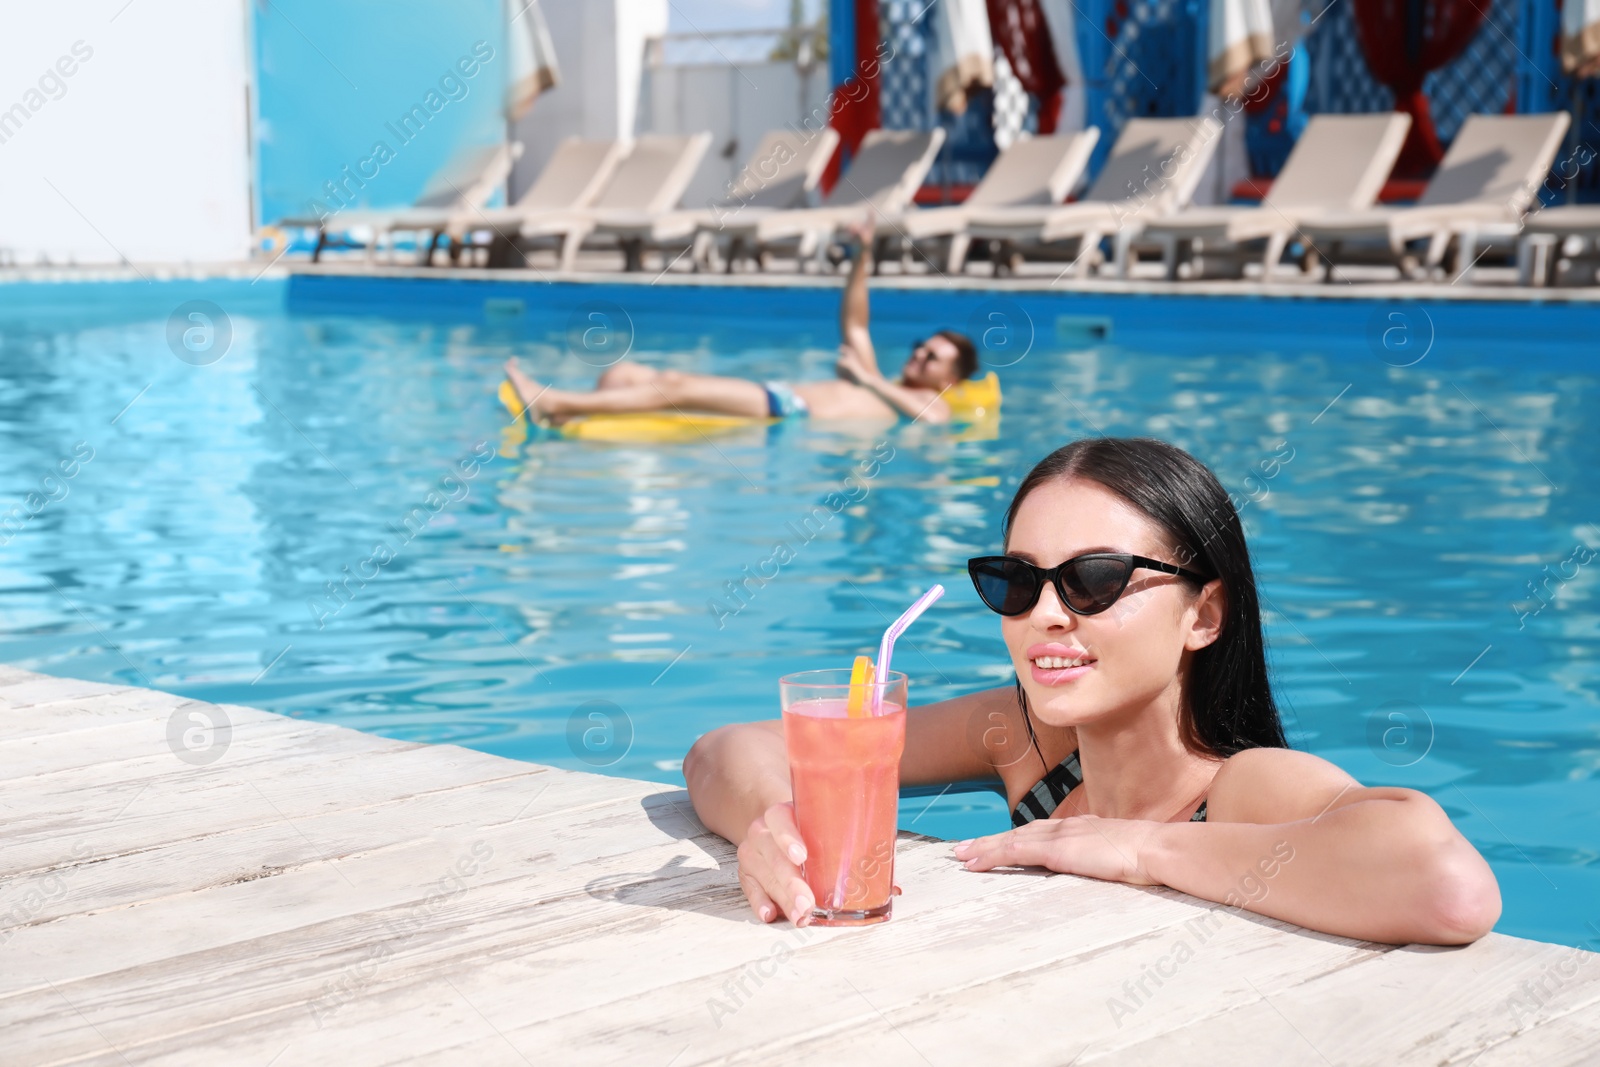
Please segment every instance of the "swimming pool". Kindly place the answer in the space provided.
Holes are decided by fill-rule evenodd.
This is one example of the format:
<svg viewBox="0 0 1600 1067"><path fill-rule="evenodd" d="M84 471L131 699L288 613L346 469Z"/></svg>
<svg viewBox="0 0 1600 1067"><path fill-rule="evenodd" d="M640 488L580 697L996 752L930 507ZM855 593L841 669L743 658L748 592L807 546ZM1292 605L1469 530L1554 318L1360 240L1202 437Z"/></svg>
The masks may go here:
<svg viewBox="0 0 1600 1067"><path fill-rule="evenodd" d="M1600 934L1600 677L1595 667L1600 534L1594 308L1271 300L892 290L874 295L875 330L887 364L933 325L1012 329L993 338L1007 397L998 435L918 427L852 436L791 425L667 448L546 441L510 448L493 388L508 354L562 384L587 384L607 359L570 342L596 308L624 324L632 357L687 369L781 378L830 372L836 290L298 278L249 282L0 284L0 588L0 661L58 674L137 684L568 767L680 783L679 760L696 735L724 722L776 715L776 677L796 669L849 663L930 582L950 590L902 641L896 659L921 703L1011 679L998 627L965 580L964 559L998 548L998 518L1023 472L1053 447L1082 434L1156 434L1197 453L1240 498L1264 594L1272 664L1291 739L1370 783L1415 786L1435 796L1495 867L1507 900L1501 931L1576 945ZM975 794L906 800L901 826L946 837L1006 827L1001 798ZM188 319L190 301L213 304L226 318ZM849 503L819 520L812 509L837 491ZM788 542L794 559L773 570L776 542Z"/></svg>

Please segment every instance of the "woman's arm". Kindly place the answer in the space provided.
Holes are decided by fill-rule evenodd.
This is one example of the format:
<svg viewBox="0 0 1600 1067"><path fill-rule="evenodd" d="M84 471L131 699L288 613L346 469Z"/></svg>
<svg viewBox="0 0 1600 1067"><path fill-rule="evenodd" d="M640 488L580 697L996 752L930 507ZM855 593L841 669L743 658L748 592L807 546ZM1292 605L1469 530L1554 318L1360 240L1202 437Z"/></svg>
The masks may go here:
<svg viewBox="0 0 1600 1067"><path fill-rule="evenodd" d="M1028 756L1030 749L1012 689L1001 687L909 709L905 748L901 759L900 780L906 786L991 778ZM741 844L752 822L774 805L793 801L781 719L722 726L698 738L684 758L683 772L695 811L705 826L734 844Z"/></svg>
<svg viewBox="0 0 1600 1067"><path fill-rule="evenodd" d="M721 726L698 739L685 756L682 769L694 809L706 827L736 845L741 844L753 821L774 805L793 801L781 720L770 720Z"/></svg>
<svg viewBox="0 0 1600 1067"><path fill-rule="evenodd" d="M723 726L699 738L684 757L683 772L696 813L709 829L737 845L737 872L739 882L755 915L765 924L784 914L801 925L810 912L811 894L801 871L806 852L795 822L781 720Z"/></svg>
<svg viewBox="0 0 1600 1067"><path fill-rule="evenodd" d="M1489 866L1430 798L1407 788L1364 788L1332 764L1308 754L1279 749L1256 749L1237 754L1226 761L1211 786L1206 823L1167 823L1087 817L1039 820L1017 830L957 846L956 855L975 871L1010 865L1042 865L1059 871L1140 884L1164 884L1199 897L1342 936L1388 943L1465 944L1490 931L1500 913L1499 889Z"/></svg>
<svg viewBox="0 0 1600 1067"><path fill-rule="evenodd" d="M1207 824L1161 824L1146 846L1144 865L1153 879L1179 890L1329 933L1388 943L1467 944L1486 934L1501 915L1500 891L1490 867L1431 798L1410 788L1365 788L1329 762L1305 753L1275 748L1241 752L1226 762L1212 785Z"/></svg>

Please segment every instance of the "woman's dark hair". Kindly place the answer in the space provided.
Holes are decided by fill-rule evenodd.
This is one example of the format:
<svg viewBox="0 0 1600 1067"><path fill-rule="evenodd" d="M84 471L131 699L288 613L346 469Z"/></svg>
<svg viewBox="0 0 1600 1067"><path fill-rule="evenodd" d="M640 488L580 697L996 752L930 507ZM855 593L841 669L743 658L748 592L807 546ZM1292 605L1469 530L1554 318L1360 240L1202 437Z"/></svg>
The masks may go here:
<svg viewBox="0 0 1600 1067"><path fill-rule="evenodd" d="M1153 438L1089 438L1059 448L1037 464L1021 482L1006 513L1003 530L1007 539L1023 500L1042 484L1073 477L1097 482L1126 501L1167 532L1177 554L1173 562L1221 580L1226 605L1224 624L1215 642L1193 653L1179 720L1180 736L1190 750L1223 757L1251 747L1288 747L1268 678L1257 591L1242 526L1233 504L1213 473L1186 451Z"/></svg>
<svg viewBox="0 0 1600 1067"><path fill-rule="evenodd" d="M979 357L974 343L968 336L953 330L943 329L936 332L934 336L941 337L951 342L958 350L956 369L960 380L967 380L976 374L979 368Z"/></svg>

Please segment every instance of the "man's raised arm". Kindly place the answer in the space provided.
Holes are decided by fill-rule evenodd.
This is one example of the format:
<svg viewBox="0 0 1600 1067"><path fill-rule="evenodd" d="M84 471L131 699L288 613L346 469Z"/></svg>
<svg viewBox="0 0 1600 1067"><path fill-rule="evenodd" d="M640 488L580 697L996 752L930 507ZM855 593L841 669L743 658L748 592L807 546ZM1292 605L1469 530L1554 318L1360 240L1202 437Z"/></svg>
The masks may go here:
<svg viewBox="0 0 1600 1067"><path fill-rule="evenodd" d="M841 342L854 350L871 373L879 373L869 330L868 278L871 269L874 238L874 223L871 215L849 228L849 232L858 239L858 249L840 306Z"/></svg>

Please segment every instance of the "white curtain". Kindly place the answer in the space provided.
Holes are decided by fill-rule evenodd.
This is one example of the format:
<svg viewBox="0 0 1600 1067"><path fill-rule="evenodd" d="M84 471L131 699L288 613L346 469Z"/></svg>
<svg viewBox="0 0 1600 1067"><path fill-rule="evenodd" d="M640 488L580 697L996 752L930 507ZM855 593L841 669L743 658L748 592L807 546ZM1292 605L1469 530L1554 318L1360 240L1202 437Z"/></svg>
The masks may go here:
<svg viewBox="0 0 1600 1067"><path fill-rule="evenodd" d="M1271 57L1274 49L1274 27L1270 0L1210 0L1207 84L1209 90L1224 95L1242 91L1244 78L1255 66Z"/></svg>
<svg viewBox="0 0 1600 1067"><path fill-rule="evenodd" d="M511 71L505 109L508 120L514 122L527 113L540 93L558 84L560 79L549 30L537 0L504 0Z"/></svg>
<svg viewBox="0 0 1600 1067"><path fill-rule="evenodd" d="M1563 0L1561 14L1561 52L1563 69L1566 73L1580 77L1590 77L1600 74L1600 0Z"/></svg>
<svg viewBox="0 0 1600 1067"><path fill-rule="evenodd" d="M1083 129L1086 122L1085 82L1075 28L1075 0L1040 0L1040 6L1046 22L1058 67L1066 82L1062 110L1057 126L1058 133L1071 133Z"/></svg>
<svg viewBox="0 0 1600 1067"><path fill-rule="evenodd" d="M958 115L966 111L967 89L975 87L993 88L994 82L993 56L994 49L985 0L936 0L927 16L934 20L934 54L931 69L938 71L935 82L935 101L941 110Z"/></svg>

